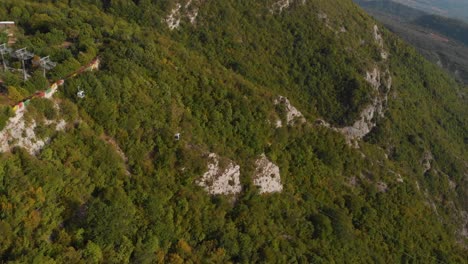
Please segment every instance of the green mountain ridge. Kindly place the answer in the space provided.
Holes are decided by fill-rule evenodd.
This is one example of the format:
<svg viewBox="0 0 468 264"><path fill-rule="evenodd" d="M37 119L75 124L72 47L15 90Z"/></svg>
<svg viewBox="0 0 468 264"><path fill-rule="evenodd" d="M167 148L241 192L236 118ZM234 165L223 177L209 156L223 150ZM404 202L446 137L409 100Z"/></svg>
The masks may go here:
<svg viewBox="0 0 468 264"><path fill-rule="evenodd" d="M18 147L0 155L0 258L4 263L212 263L298 262L311 263L353 263L357 262L390 263L467 263L466 243L467 151L468 132L466 90L371 18L351 1L126 1L5 1L0 4L0 16L18 23L16 47L26 47L41 56L48 56L59 65L46 74L49 79L58 80L98 55L101 59L100 71L83 74L67 81L52 99L34 99L24 113L25 127L35 123L35 136L48 142L35 156ZM31 80L22 83L21 76L10 72L0 74L8 93L1 96L2 102L34 93L47 83L40 69L31 69ZM199 183L209 170L216 171L206 185L215 186L223 176L229 179L228 186L241 187L241 191L226 195L210 195ZM269 194L255 181L266 167L275 174L271 178L282 187ZM359 137L347 137L342 128L370 129ZM55 131L48 120L63 120L67 123L62 131ZM7 120L14 114L5 109L0 118ZM86 98L76 96L77 89L85 91Z"/></svg>

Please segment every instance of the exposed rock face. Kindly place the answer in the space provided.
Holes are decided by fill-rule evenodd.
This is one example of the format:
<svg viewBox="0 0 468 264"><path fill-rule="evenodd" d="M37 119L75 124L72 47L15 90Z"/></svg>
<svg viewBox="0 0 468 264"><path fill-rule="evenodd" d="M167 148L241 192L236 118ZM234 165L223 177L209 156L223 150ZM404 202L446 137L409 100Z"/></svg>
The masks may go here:
<svg viewBox="0 0 468 264"><path fill-rule="evenodd" d="M276 128L280 128L283 127L282 121L278 119L277 121L276 119L275 126Z"/></svg>
<svg viewBox="0 0 468 264"><path fill-rule="evenodd" d="M317 15L318 18L322 20L326 20L324 21L328 22L328 15L325 13L321 12L320 11Z"/></svg>
<svg viewBox="0 0 468 264"><path fill-rule="evenodd" d="M382 59L384 59L384 60L388 59L388 53L386 51L382 50L380 54Z"/></svg>
<svg viewBox="0 0 468 264"><path fill-rule="evenodd" d="M376 95L373 100L372 104L368 106L362 111L359 119L351 126L338 129L340 131L345 135L348 142L361 139L371 131L375 126L375 117L384 117L384 110L387 104L388 98L388 94L392 86L392 77L389 70L381 71L377 66L371 71L366 72L366 76L365 79L374 89ZM388 53L384 49L384 41L377 25L374 25L374 39L381 50L381 56L385 61L388 57Z"/></svg>
<svg viewBox="0 0 468 264"><path fill-rule="evenodd" d="M424 174L430 170L432 166L431 167L431 163L433 159L432 153L430 151L426 151L423 155L423 156L421 160L421 164L423 169L423 174Z"/></svg>
<svg viewBox="0 0 468 264"><path fill-rule="evenodd" d="M340 132L345 135L348 142L361 139L371 131L376 125L374 118L378 116L380 117L384 117L384 112L388 99L388 94L392 85L392 79L388 70L383 73L377 68L374 68L373 71L366 73L366 81L373 87L376 94L371 104L369 105L361 112L360 117L352 126L345 127L336 129Z"/></svg>
<svg viewBox="0 0 468 264"><path fill-rule="evenodd" d="M24 106L15 111L15 115L9 119L4 129L0 133L0 152L6 152L15 147L20 147L24 148L32 155L37 154L45 145L49 140L48 138L44 139L38 139L34 131L37 126L36 120L32 120L28 125L24 119L24 115L28 109ZM55 125L55 131L60 131L64 130L67 124L65 120L62 119L58 120L45 120L44 125L51 127ZM58 89L57 83L50 86L50 91L45 94L44 99L51 99ZM58 112L60 109L59 105L54 101L54 107Z"/></svg>
<svg viewBox="0 0 468 264"><path fill-rule="evenodd" d="M60 121L56 123L56 131L63 131L65 129L66 125L67 124L65 120L61 119L62 120L58 120Z"/></svg>
<svg viewBox="0 0 468 264"><path fill-rule="evenodd" d="M181 21L183 18L188 19L191 24L195 24L196 23L196 19L198 15L199 9L199 5L201 4L202 0L197 1L192 0L188 0L185 4L186 5L182 5L179 1L176 5L171 11L168 16L164 20L168 26L170 30L173 30L179 28Z"/></svg>
<svg viewBox="0 0 468 264"><path fill-rule="evenodd" d="M452 190L455 190L457 186L456 182L453 181L449 179L448 178L449 186Z"/></svg>
<svg viewBox="0 0 468 264"><path fill-rule="evenodd" d="M331 127L330 123L329 123L322 119L316 119L315 121L315 125L319 126L323 126L328 128L332 128Z"/></svg>
<svg viewBox="0 0 468 264"><path fill-rule="evenodd" d="M358 186L359 182L358 178L355 176L351 177L348 181L348 184L353 187L354 187Z"/></svg>
<svg viewBox="0 0 468 264"><path fill-rule="evenodd" d="M346 138L348 142L349 142L356 139L360 139L367 135L375 125L372 121L375 111L376 110L374 105L370 105L367 107L361 112L360 119L358 120L351 126L340 128L338 128L338 132L339 130Z"/></svg>
<svg viewBox="0 0 468 264"><path fill-rule="evenodd" d="M276 2L275 2L270 9L270 10L272 13L277 12L281 13L283 10L284 9L288 8L295 0L280 0ZM305 4L306 2L306 0L300 0L301 4Z"/></svg>
<svg viewBox="0 0 468 264"><path fill-rule="evenodd" d="M210 153L208 157L209 158L208 167L208 171L204 173L201 179L195 183L204 188L210 195L236 195L242 191L242 187L240 183L240 166L229 160L227 165L225 168L221 168L220 163L220 157L214 153ZM280 192L283 190L283 186L281 182L279 167L270 161L263 153L255 162L256 169L253 178L253 184L259 187L259 193L262 194Z"/></svg>
<svg viewBox="0 0 468 264"><path fill-rule="evenodd" d="M286 113L286 120L288 125L293 125L297 123L295 122L302 123L306 122L306 120L300 111L298 111L295 107L291 105L290 101L285 97L281 96L279 96L274 102L275 105L280 105L280 104L284 105Z"/></svg>
<svg viewBox="0 0 468 264"><path fill-rule="evenodd" d="M382 59L385 60L388 58L388 53L384 48L384 41L382 36L377 25L374 25L373 32L375 42L377 43L381 50L380 52L381 56Z"/></svg>
<svg viewBox="0 0 468 264"><path fill-rule="evenodd" d="M340 33L334 29L330 24L331 24L327 14L323 12L320 11L317 15L318 19L322 21L327 28L335 32L336 33Z"/></svg>
<svg viewBox="0 0 468 264"><path fill-rule="evenodd" d="M253 183L260 188L260 194L268 193L281 192L283 188L280 175L279 167L273 163L263 154L256 160L255 164L256 168Z"/></svg>
<svg viewBox="0 0 468 264"><path fill-rule="evenodd" d="M378 184L376 185L379 192L387 192L388 188L388 185L384 182L380 181L376 183Z"/></svg>
<svg viewBox="0 0 468 264"><path fill-rule="evenodd" d="M25 148L31 155L37 154L46 144L49 140L48 138L44 139L38 139L35 133L35 129L37 125L35 120L32 120L28 125L23 118L26 110L22 109L17 111L15 116L9 119L4 129L0 133L0 152L9 152L12 148L17 147ZM65 129L66 124L65 120L62 119L57 121L53 120L46 120L45 125L51 126L55 125L55 130L60 131Z"/></svg>
<svg viewBox="0 0 468 264"><path fill-rule="evenodd" d="M181 4L179 3L177 3L174 9L172 9L170 13L166 19L165 20L170 30L172 30L177 28L180 26L181 16L180 10L181 8Z"/></svg>
<svg viewBox="0 0 468 264"><path fill-rule="evenodd" d="M315 124L327 127L341 133L345 136L348 143L349 144L357 147L357 141L360 140L370 132L376 125L376 117L384 117L384 113L388 100L388 95L392 86L392 78L390 72L386 66L381 67L387 70L382 70L377 66L370 71L366 72L365 80L369 83L374 90L374 97L371 103L362 110L358 119L351 126L341 127L335 127L321 119L316 120ZM385 60L388 58L388 54L384 49L384 41L380 33L377 25L374 25L373 36L375 41L380 49L382 59ZM326 21L327 17L326 14L319 13L319 18ZM360 43L364 44L365 42Z"/></svg>
<svg viewBox="0 0 468 264"><path fill-rule="evenodd" d="M460 212L460 216L462 223L460 232L459 232L461 237L466 238L464 239L468 238L468 212L463 210ZM468 248L468 245L465 245L466 248Z"/></svg>
<svg viewBox="0 0 468 264"><path fill-rule="evenodd" d="M396 181L400 183L403 183L404 181L404 180L401 175L402 174L397 174L397 180Z"/></svg>
<svg viewBox="0 0 468 264"><path fill-rule="evenodd" d="M36 122L32 121L28 126L23 119L24 114L24 110L22 111L17 111L15 116L9 119L7 124L0 134L0 152L5 152L10 151L10 149L17 146L25 148L28 152L32 155L36 154L45 145L45 141L36 139L36 136L34 130L36 126Z"/></svg>
<svg viewBox="0 0 468 264"><path fill-rule="evenodd" d="M204 174L201 180L197 181L197 184L205 189L209 193L213 195L217 195L221 194L225 195L236 194L240 193L242 189L240 182L240 166L236 165L230 160L228 165L225 169L221 169L219 165L219 158L214 152L209 155L208 171L204 173Z"/></svg>
<svg viewBox="0 0 468 264"><path fill-rule="evenodd" d="M383 48L383 40L382 36L379 32L379 29L377 25L376 26L375 24L373 29L374 29L373 33L374 35L374 39L378 45L382 48Z"/></svg>
<svg viewBox="0 0 468 264"><path fill-rule="evenodd" d="M185 5L185 7L184 7L186 11L185 12L186 17L188 18L191 24L195 24L197 16L198 16L199 8L198 6L192 4L193 2L193 0L189 0ZM201 2L200 0L199 2Z"/></svg>

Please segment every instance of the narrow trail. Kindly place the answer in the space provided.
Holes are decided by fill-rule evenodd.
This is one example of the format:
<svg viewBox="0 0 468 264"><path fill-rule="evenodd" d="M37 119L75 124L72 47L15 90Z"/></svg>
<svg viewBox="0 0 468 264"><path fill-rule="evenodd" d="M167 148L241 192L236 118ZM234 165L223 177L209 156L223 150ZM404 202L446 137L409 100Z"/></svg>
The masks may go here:
<svg viewBox="0 0 468 264"><path fill-rule="evenodd" d="M99 57L96 57L88 64L81 67L77 70L68 75L63 79L61 79L51 84L48 89L42 91L38 91L34 94L25 98L24 98L13 106L13 111L16 112L23 109L29 104L31 99L36 98L46 98L50 99L55 93L58 89L58 88L64 84L65 80L70 79L84 72L98 70L100 62Z"/></svg>
<svg viewBox="0 0 468 264"><path fill-rule="evenodd" d="M126 175L129 176L131 175L129 166L128 165L128 158L125 154L123 150L121 149L119 145L115 140L115 139L105 134L104 133L101 137L101 139L111 145L116 152L124 162L125 163Z"/></svg>

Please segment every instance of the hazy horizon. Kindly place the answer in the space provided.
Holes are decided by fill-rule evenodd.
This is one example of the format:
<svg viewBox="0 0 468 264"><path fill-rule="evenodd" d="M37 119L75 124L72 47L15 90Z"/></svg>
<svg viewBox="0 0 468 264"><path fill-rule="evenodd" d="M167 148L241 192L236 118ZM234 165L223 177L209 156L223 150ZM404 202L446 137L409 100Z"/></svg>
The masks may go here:
<svg viewBox="0 0 468 264"><path fill-rule="evenodd" d="M393 1L413 7L424 11L436 14L445 16L451 18L461 19L468 23L468 16L467 12L468 8L468 0L393 0Z"/></svg>

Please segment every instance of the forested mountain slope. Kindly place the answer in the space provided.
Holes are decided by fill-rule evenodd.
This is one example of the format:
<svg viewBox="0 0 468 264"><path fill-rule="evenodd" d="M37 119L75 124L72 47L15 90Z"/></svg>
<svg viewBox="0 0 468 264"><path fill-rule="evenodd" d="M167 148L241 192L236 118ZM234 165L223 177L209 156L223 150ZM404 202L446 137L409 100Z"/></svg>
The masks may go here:
<svg viewBox="0 0 468 264"><path fill-rule="evenodd" d="M43 78L41 69L27 65L31 78L23 83L20 72L0 73L6 92L1 95L2 109L0 127L4 132L18 115L8 106L46 87L48 82L61 79L98 56L101 62L99 71L87 72L67 80L51 99L34 98L21 114L26 128L23 137L44 142L38 151L15 145L24 139L6 139L9 149L0 155L0 254L5 263L206 263L300 262L305 263L465 263L467 258L467 108L466 90L386 30L349 0L317 1L211 1L195 0L168 1L130 0L108 1L31 1L5 0L0 3L0 17L17 22L17 42L13 48L26 47L40 57L48 55L59 65ZM21 68L19 61L8 57L11 68ZM87 93L85 98L77 97L78 89ZM56 128L63 119L63 129Z"/></svg>

